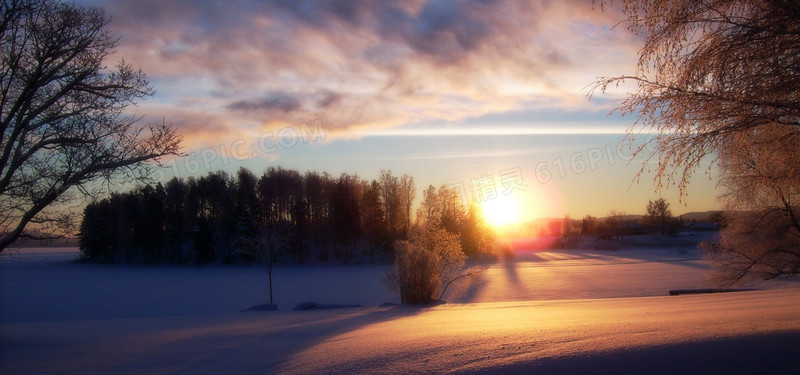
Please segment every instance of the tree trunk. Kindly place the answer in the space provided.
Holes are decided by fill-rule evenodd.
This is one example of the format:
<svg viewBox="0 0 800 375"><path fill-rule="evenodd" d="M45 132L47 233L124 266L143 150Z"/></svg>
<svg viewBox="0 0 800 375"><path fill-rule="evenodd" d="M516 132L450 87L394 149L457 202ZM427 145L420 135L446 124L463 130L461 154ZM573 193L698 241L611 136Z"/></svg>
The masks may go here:
<svg viewBox="0 0 800 375"><path fill-rule="evenodd" d="M270 265L272 264L266 265L268 275L269 293L269 303L274 305L273 300L273 293L272 272L272 265Z"/></svg>

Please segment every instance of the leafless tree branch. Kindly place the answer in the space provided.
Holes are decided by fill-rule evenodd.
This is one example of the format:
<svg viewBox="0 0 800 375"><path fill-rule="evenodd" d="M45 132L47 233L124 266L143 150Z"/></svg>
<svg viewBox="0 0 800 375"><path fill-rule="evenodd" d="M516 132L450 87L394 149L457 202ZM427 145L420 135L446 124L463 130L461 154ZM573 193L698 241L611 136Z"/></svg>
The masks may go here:
<svg viewBox="0 0 800 375"><path fill-rule="evenodd" d="M75 199L87 191L84 187L103 179L141 179L149 176L147 164L168 155L178 155L181 139L170 125L139 125L139 118L125 114L128 106L153 93L143 72L122 61L112 69L104 68L104 62L117 46L118 39L111 34L106 27L110 21L99 8L87 8L75 4L41 0L12 0L2 2L0 24L0 58L4 62L0 74L0 209L3 213L0 230L0 252L21 237L29 237L28 226L33 224L37 236L50 236L39 232L50 223L58 223L55 216L42 212L51 205Z"/></svg>

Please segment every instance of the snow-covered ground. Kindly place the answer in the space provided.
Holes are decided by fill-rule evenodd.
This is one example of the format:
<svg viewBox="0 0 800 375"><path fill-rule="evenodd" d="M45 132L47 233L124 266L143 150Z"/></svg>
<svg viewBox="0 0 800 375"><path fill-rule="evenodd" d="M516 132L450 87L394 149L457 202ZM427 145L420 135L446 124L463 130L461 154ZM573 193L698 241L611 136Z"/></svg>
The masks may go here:
<svg viewBox="0 0 800 375"><path fill-rule="evenodd" d="M715 288L708 271L710 266L696 250L651 248L641 248L610 251L598 250L522 251L518 251L513 261L502 261L486 268L479 280L480 285L455 298L455 302L493 302L630 297L657 296L667 295L669 290L682 289ZM747 288L783 288L800 287L800 283L795 280L772 280L764 282L751 284Z"/></svg>
<svg viewBox="0 0 800 375"><path fill-rule="evenodd" d="M267 272L261 266L137 266L78 264L71 262L79 255L75 249L24 249L0 258L3 322L51 321L201 315L236 312L268 301ZM378 305L384 302L398 300L381 282L388 270L389 265L365 265L353 266L336 265L332 266L276 266L273 277L274 300L282 310L289 310L301 302L312 301L325 304L345 304Z"/></svg>
<svg viewBox="0 0 800 375"><path fill-rule="evenodd" d="M648 373L797 373L800 369L800 290L796 282L775 282L759 285L763 291L666 297L668 289L708 288L707 265L693 250L649 248L613 250L518 251L516 259L485 267L478 284L453 299L456 303L429 308L379 305L399 299L382 284L388 265L278 267L275 272L275 299L281 311L239 312L250 306L266 302L266 272L260 267L220 266L197 267L84 265L70 262L76 255L75 249L28 249L0 256L0 374L55 373L96 374L118 373L147 374L332 373L486 372L521 373ZM359 304L364 307L332 310L290 311L293 306L306 300L326 304Z"/></svg>

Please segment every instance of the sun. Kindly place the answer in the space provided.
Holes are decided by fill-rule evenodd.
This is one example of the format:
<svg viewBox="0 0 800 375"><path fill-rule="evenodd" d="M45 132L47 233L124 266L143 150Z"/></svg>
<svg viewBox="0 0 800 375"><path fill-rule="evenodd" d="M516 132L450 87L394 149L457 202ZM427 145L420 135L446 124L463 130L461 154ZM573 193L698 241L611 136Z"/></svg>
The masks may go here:
<svg viewBox="0 0 800 375"><path fill-rule="evenodd" d="M481 204L481 209L483 217L487 224L495 228L499 229L515 223L519 222L521 214L521 202L520 202L512 196L500 196L486 201Z"/></svg>

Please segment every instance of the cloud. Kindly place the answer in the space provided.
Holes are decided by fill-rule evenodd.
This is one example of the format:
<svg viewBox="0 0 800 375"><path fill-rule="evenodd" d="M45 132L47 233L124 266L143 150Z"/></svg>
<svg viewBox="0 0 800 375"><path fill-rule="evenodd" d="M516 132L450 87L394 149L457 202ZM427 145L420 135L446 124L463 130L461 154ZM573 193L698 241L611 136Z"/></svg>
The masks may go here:
<svg viewBox="0 0 800 375"><path fill-rule="evenodd" d="M194 117L183 127L187 133L213 130L221 136L227 130L238 135L321 119L331 135L424 122L456 122L466 119L539 107L579 110L587 105L585 86L601 75L612 75L635 65L636 39L623 30L609 30L621 17L616 12L595 10L590 0L523 2L499 0L415 0L402 2L371 0L274 0L270 1L238 0L225 1L93 0L113 17L111 28L122 38L116 55L142 67L153 81L159 103L144 103L140 109L155 112L167 119Z"/></svg>
<svg viewBox="0 0 800 375"><path fill-rule="evenodd" d="M244 99L235 101L229 104L227 108L235 111L254 112L262 112L271 113L276 112L283 113L287 113L298 110L302 107L301 99L293 95L279 92L269 93L263 98L255 100Z"/></svg>

